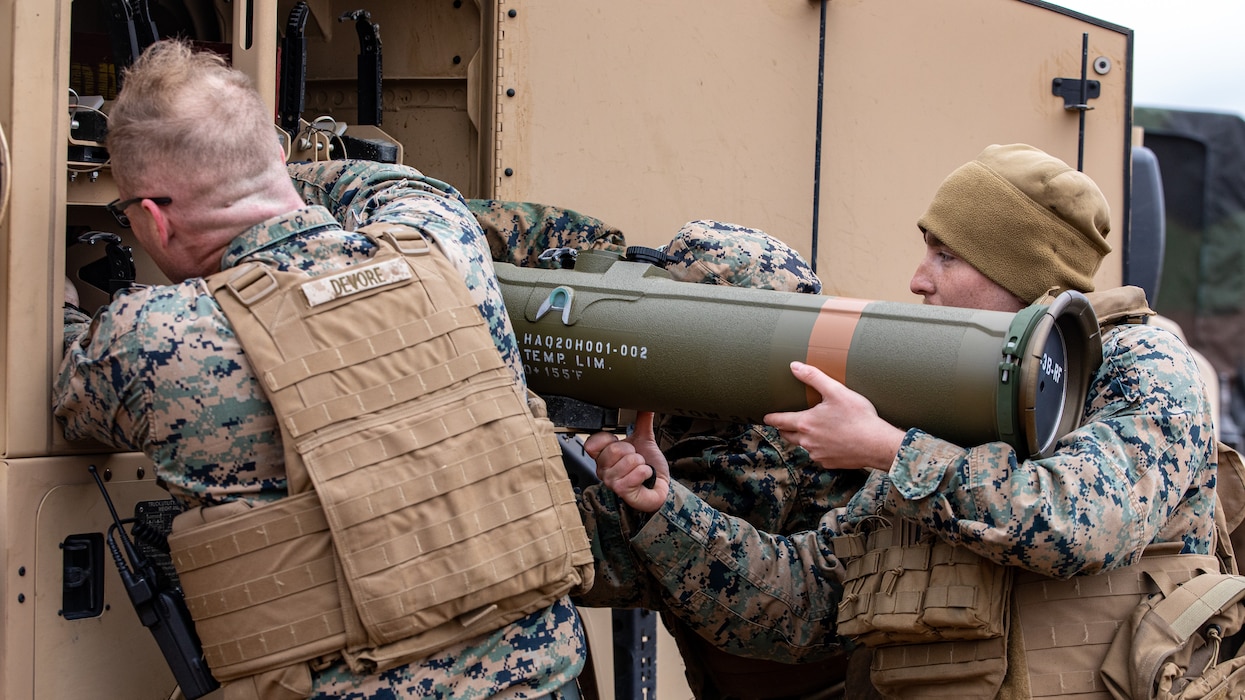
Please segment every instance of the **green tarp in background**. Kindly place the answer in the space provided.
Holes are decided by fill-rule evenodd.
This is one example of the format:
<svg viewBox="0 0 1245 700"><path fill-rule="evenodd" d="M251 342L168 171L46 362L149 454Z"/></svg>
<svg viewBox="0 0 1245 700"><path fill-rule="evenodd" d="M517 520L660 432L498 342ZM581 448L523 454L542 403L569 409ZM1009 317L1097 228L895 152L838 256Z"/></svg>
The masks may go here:
<svg viewBox="0 0 1245 700"><path fill-rule="evenodd" d="M1237 381L1245 368L1245 119L1229 114L1137 107L1134 116L1135 124L1144 128L1144 145L1155 154L1161 174L1166 216L1166 233L1162 271L1156 300L1151 300L1155 310L1181 324L1191 345L1200 351L1232 385L1234 394L1240 394Z"/></svg>

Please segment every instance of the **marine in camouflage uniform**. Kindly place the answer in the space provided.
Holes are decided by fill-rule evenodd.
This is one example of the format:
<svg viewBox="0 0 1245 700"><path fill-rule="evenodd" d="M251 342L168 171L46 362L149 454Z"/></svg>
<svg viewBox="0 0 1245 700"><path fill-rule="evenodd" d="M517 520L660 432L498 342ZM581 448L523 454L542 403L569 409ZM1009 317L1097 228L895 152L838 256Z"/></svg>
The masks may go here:
<svg viewBox="0 0 1245 700"><path fill-rule="evenodd" d="M259 504L286 496L282 443L273 412L222 310L198 278L180 284L131 289L91 318L67 310L65 359L56 385L55 408L71 439L94 438L118 448L143 451L153 460L159 482L187 507L241 500ZM407 167L364 162L335 161L290 165L290 175L309 206L242 232L222 258L222 270L253 260L268 260L280 267L318 274L370 259L376 248L365 236L344 231L338 221L360 224L381 221L402 223L433 235L468 282L474 298L517 381L523 381L513 338L481 231L456 190ZM578 676L587 653L581 629L570 601L565 600L482 638L440 651L422 661L369 677L356 677L340 662L314 675L315 698L437 697L543 697Z"/></svg>
<svg viewBox="0 0 1245 700"><path fill-rule="evenodd" d="M737 515L753 526L778 533L797 532L815 527L820 514L843 505L865 480L862 474L834 473L813 468L805 451L788 443L770 426L715 422L664 415L658 418L661 446L669 458L674 478L717 510ZM665 268L680 281L817 294L822 284L798 253L782 242L755 229L714 221L696 221L686 224L663 250L670 259ZM786 697L808 693L842 680L844 656L838 649L825 650L817 660L799 667L725 655L676 616L663 614L661 619L680 647L689 684L697 698ZM579 490L580 505L593 547L597 570L593 589L574 601L590 607L639 608L661 611L666 607L661 582L639 568L627 540L633 535L615 494L601 485ZM479 216L507 212L501 225L481 221L486 231L501 230L510 256L521 264L536 264L540 252L549 247L594 248L607 247L622 253L623 239L616 229L573 212L530 204L472 201L472 210Z"/></svg>
<svg viewBox="0 0 1245 700"><path fill-rule="evenodd" d="M914 428L906 431L887 471L869 471L865 483L844 507L827 510L811 530L779 536L724 511L677 480L671 481L664 503L650 514L621 507L621 535L632 546L636 579L659 581L665 607L707 638L731 652L789 662L814 658L843 643L835 631L843 570L830 541L882 513L917 522L944 541L967 548L993 561L1057 578L1090 575L1135 563L1149 543L1178 542L1183 554L1212 553L1216 471L1212 415L1195 362L1184 344L1169 331L1146 325L1119 325L1103 329L1103 362L1094 376L1082 409L1082 426L1060 439L1050 458L1026 459L1004 442L963 448ZM1005 282L1047 290L1064 271L1072 280L1063 286L1090 290L1092 274L1105 250L1100 249L1068 264L1077 270L1012 270ZM1032 194L1014 183L992 186L1008 191L1007 197L1034 196L1040 205L1016 217L1072 219L1076 213L1039 200L1067 194L1057 188ZM987 149L980 158L1010 175L1035 150L1019 146ZM932 225L947 222L927 216L921 226L951 240L953 231ZM1077 222L1064 222L1043 230L1067 237ZM967 238L947 247L956 254L969 252L974 240ZM1095 219L1088 240L1105 232L1105 222ZM964 217L979 214L981 205L965 204ZM1023 300L1021 293L990 275L991 279ZM1028 246L1027 238L1015 237L1007 243ZM972 235L999 237L993 228ZM965 258L984 271L992 266ZM1025 291L1030 302L1042 293ZM1054 175L1071 171L1061 163Z"/></svg>
<svg viewBox="0 0 1245 700"><path fill-rule="evenodd" d="M655 424L659 442L678 481L715 509L736 515L749 524L781 536L814 528L821 513L844 505L863 482L863 474L817 470L805 450L782 439L775 428L763 424L741 425L658 415ZM688 282L811 294L822 292L821 281L798 252L760 230L714 221L695 221L685 225L664 249L670 259L666 267L675 279ZM706 639L677 615L666 611L661 618L685 658L694 660L686 666L689 682L703 700L824 697L826 691L843 683L849 645L807 657L805 663L795 665L739 656L722 651L721 637Z"/></svg>
<svg viewBox="0 0 1245 700"><path fill-rule="evenodd" d="M849 644L830 643L805 651L798 664L751 658L721 651L749 650L754 642L745 629L716 629L684 615L682 595L694 595L694 587L676 583L683 571L651 569L630 542L639 530L637 517L603 484L583 490L581 501L598 565L594 589L576 601L584 604L647 608L662 611L662 622L675 640L685 661L687 681L698 699L822 697L823 692L843 681ZM729 514L759 531L784 535L814 529L823 513L844 506L864 482L864 474L820 470L813 465L806 451L782 439L775 428L761 424L730 424L658 414L655 419L658 442L680 487L716 512ZM757 229L753 229L710 220L689 222L664 249L671 261L665 266L675 279L688 282L817 294L822 284L797 251Z"/></svg>
<svg viewBox="0 0 1245 700"><path fill-rule="evenodd" d="M1182 542L1184 553L1210 554L1214 496L1213 429L1198 370L1181 341L1165 330L1139 325L1114 327L1104 336L1104 362L1093 380L1083 411L1084 426L1061 439L1056 453L1050 458L1026 461L1004 442L964 449L917 429L909 430L889 474L874 471L848 506L825 513L815 529L779 537L727 514L679 483L673 483L666 503L630 539L640 576L649 573L664 584L668 608L712 634L725 649L793 663L840 644L835 631L841 569L830 540L881 511L916 520L948 542L963 545L990 559L1060 578L1090 574L1136 562L1150 542Z"/></svg>
<svg viewBox="0 0 1245 700"><path fill-rule="evenodd" d="M121 294L92 317L66 308L64 358L54 390L55 412L70 439L92 438L116 448L143 451L153 462L158 482L183 506L194 507L240 500L256 504L285 497L286 487L282 442L272 409L228 320L199 277L176 284L135 288ZM221 270L254 260L270 260L280 269L300 269L313 275L368 261L376 249L367 237L342 229L373 222L396 222L431 235L462 275L517 383L524 384L521 365L481 229L456 190L409 167L362 162L336 161L288 166L291 179L307 205L243 230L223 252ZM370 676L356 676L339 660L313 673L313 698L382 699L397 697L466 698L542 698L554 693L578 676L587 657L583 632L572 603L566 598L494 632L432 654L418 662Z"/></svg>

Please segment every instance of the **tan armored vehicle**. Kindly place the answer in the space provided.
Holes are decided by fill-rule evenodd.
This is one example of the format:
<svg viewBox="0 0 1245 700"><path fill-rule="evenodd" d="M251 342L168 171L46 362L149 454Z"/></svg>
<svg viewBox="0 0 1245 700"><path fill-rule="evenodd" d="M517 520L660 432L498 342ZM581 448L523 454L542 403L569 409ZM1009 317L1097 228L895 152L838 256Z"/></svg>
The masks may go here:
<svg viewBox="0 0 1245 700"><path fill-rule="evenodd" d="M813 259L830 295L912 302L906 281L923 248L914 224L943 175L991 143L1028 142L1078 164L1102 186L1113 210L1112 253L1099 275L1104 286L1132 279L1130 225L1132 31L1033 0L857 0L761 2L750 0L587 2L580 0L441 0L433 2L310 0L302 10L287 0L0 0L0 280L0 531L4 560L0 591L0 696L10 700L90 697L126 699L175 697L177 685L154 640L135 614L106 543L113 518L87 466L95 465L120 515L157 528L171 506L144 457L65 441L50 413L50 388L61 357L63 277L81 279L82 305L93 310L127 274L121 246L131 245L139 282L160 282L159 274L102 206L117 196L100 138L121 65L154 38L182 33L230 56L272 99L274 122L287 124L291 159L334 157L362 146L377 158L398 159L459 188L467 197L541 202L573 208L622 228L630 244L660 245L686 221L708 217L767 230ZM610 616L593 613L589 622L602 696L688 697L677 655L663 653L653 675L654 626L611 632ZM300 105L289 68L303 58L306 90ZM612 637L642 660L614 665Z"/></svg>

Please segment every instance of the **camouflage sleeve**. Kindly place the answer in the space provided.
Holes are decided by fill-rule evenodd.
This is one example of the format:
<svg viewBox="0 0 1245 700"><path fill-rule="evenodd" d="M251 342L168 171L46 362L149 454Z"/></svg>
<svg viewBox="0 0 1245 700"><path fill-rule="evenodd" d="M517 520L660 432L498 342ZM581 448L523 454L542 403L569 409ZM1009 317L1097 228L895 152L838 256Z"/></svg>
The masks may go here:
<svg viewBox="0 0 1245 700"><path fill-rule="evenodd" d="M572 210L535 203L474 199L469 199L466 204L482 226L489 244L493 260L528 267L538 267L538 256L547 249L564 247L578 250L595 249L611 250L620 254L625 252L625 240L622 232L600 220Z"/></svg>
<svg viewBox="0 0 1245 700"><path fill-rule="evenodd" d="M92 318L81 309L67 304L64 308L63 317L63 353L68 354L70 350L88 330Z"/></svg>
<svg viewBox="0 0 1245 700"><path fill-rule="evenodd" d="M132 438L123 396L124 390L136 382L131 369L141 361L134 335L134 317L137 307L122 300L116 313L111 307L104 307L93 320L80 313L65 309L65 348L58 376L53 388L53 411L62 423L67 437L72 440L91 438L108 445L131 450L138 450L140 445ZM115 383L119 377L122 384L120 391Z"/></svg>
<svg viewBox="0 0 1245 700"><path fill-rule="evenodd" d="M787 536L773 535L757 529L742 519L717 511L676 481L665 505L646 522L631 541L639 559L659 585L664 607L678 616L698 634L730 653L791 663L819 660L842 651L843 641L835 634L837 607L842 595L841 566L831 551L830 532L824 529L807 530Z"/></svg>
<svg viewBox="0 0 1245 700"><path fill-rule="evenodd" d="M1084 425L1060 440L1051 458L1020 461L1012 448L1000 442L965 450L916 430L909 432L889 474L893 488L861 493L862 499L884 495L888 508L903 517L916 520L949 542L964 545L993 560L1057 577L1093 573L1134 563L1149 542L1183 541L1185 553L1210 552L1214 509L1214 434L1209 407L1195 363L1178 338L1165 331L1145 326L1121 326L1104 338L1104 362L1089 391Z"/></svg>
<svg viewBox="0 0 1245 700"><path fill-rule="evenodd" d="M845 505L865 478L862 473L830 472L813 467L806 451L785 441L770 426L715 422L660 414L654 423L658 440L678 484L666 509L638 531L642 518L621 505L612 492L600 487L585 490L581 498L596 557L597 582L588 600L591 605L644 606L677 616L687 627L717 647L740 654L792 662L829 657L840 650L834 635L834 603L839 593L831 572L836 564L819 539L819 520L826 512ZM798 253L761 231L703 219L685 225L665 250L672 261L666 267L676 279L693 282L817 293L821 284ZM789 538L777 536L807 530Z"/></svg>
<svg viewBox="0 0 1245 700"><path fill-rule="evenodd" d="M820 517L830 509L845 505L862 483L864 474L816 470L805 451L784 441L768 426L715 422L663 415L657 417L658 440L669 460L673 476L708 507L738 517L747 524L764 531L782 534L816 528ZM656 582L644 573L643 566L631 546L636 530L635 515L606 487L598 485L580 490L577 498L593 549L597 580L592 590L575 602L592 607L641 607L661 610L662 593ZM727 645L732 632L720 640ZM706 637L718 644L718 637Z"/></svg>
<svg viewBox="0 0 1245 700"><path fill-rule="evenodd" d="M816 527L821 515L831 509L845 505L864 480L863 473L822 471L813 464L806 451L783 440L776 429L762 424L753 425L716 422L662 415L655 422L659 443L670 464L672 475L711 507L742 518L755 527L777 534L786 534Z"/></svg>
<svg viewBox="0 0 1245 700"><path fill-rule="evenodd" d="M511 322L505 310L492 262L490 249L480 225L457 189L407 166L366 161L347 160L289 164L288 169L295 188L307 203L326 207L348 231L368 223L386 222L411 226L431 236L462 275L504 358L523 387L526 383Z"/></svg>
<svg viewBox="0 0 1245 700"><path fill-rule="evenodd" d="M589 607L660 609L660 597L653 580L646 573L642 564L630 547L630 541L637 527L632 521L635 514L627 509L614 492L603 485L597 484L576 490L576 501L591 545L594 562L594 582L592 588L582 595L574 598L576 604Z"/></svg>

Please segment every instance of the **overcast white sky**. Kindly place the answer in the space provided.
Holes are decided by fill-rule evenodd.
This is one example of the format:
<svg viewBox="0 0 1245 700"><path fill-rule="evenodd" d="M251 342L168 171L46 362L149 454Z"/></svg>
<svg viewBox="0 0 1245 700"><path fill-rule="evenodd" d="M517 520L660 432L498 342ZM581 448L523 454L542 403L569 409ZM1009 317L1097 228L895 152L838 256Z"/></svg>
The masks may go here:
<svg viewBox="0 0 1245 700"><path fill-rule="evenodd" d="M1049 0L1055 4L1134 30L1134 105L1172 107L1194 110L1229 112L1245 117L1245 0L1058 0Z"/></svg>

